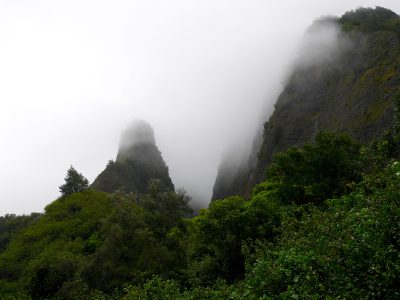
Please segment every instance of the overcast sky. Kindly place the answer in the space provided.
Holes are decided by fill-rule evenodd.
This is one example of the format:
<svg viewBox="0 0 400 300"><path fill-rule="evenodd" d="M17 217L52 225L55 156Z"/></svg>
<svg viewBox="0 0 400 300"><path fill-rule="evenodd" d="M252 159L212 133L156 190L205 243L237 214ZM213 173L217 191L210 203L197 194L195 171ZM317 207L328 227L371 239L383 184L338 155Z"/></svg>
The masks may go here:
<svg viewBox="0 0 400 300"><path fill-rule="evenodd" d="M27 0L0 0L0 214L39 211L59 196L58 186L62 184L67 170L71 164L91 181L103 170L108 160L115 158L121 131L134 119L145 119L154 127L157 144L167 164L176 187L183 187L196 199L203 200L203 206L207 205L221 157L227 148L250 142L260 121L272 108L296 52L303 33L313 20L322 15L342 15L345 11L362 6L384 6L400 14L400 1L358 1L354 0L316 1L198 0L141 1Z"/></svg>

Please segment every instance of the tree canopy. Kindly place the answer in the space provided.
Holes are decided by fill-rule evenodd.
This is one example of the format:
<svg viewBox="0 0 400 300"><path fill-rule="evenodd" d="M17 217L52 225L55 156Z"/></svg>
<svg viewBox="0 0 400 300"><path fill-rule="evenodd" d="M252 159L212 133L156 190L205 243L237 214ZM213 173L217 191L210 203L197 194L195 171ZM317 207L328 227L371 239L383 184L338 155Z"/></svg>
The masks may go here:
<svg viewBox="0 0 400 300"><path fill-rule="evenodd" d="M68 169L67 174L65 178L65 183L59 187L59 189L62 195L62 197L65 197L70 195L74 193L81 192L85 190L89 187L89 181L81 174L77 172L73 166L72 166Z"/></svg>

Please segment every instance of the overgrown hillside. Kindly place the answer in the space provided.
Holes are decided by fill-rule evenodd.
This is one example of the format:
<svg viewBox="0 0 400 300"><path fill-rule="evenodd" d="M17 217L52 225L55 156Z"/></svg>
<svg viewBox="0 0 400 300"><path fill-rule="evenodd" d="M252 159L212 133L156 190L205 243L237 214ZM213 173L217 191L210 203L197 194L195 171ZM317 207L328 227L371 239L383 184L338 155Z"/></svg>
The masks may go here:
<svg viewBox="0 0 400 300"><path fill-rule="evenodd" d="M259 157L269 165L264 170L259 162L261 183L252 186L246 198L238 195L215 200L193 217L189 204L190 198L182 191L175 192L164 177L137 181L121 171L111 173L112 167L120 163L123 169L141 174L169 175L154 142L153 130L144 122L123 137L117 160L106 168L99 183L110 189L108 193L89 188L87 180L71 167L61 188L62 196L46 207L44 214L21 217L9 216L0 220L0 298L7 300L58 299L93 300L260 299L400 299L400 92L397 88L398 74L378 80L357 76L345 79L342 74L369 74L362 66L382 66L374 71L384 76L394 63L382 64L378 61L398 55L399 18L389 11L379 8L375 10L363 9L348 13L339 20L341 34L353 35L360 44L355 48L346 43L344 49L357 56L342 58L334 65L315 65L297 69L278 101L276 111L266 126L262 151L270 149ZM386 55L369 64L363 59L375 56L364 51L375 51L370 39L392 36L394 43L385 45ZM333 129L337 131L348 131L359 140L346 133L316 130L329 129L334 119L340 119ZM349 101L348 106L337 107L326 99ZM326 86L326 75L335 79L330 84L343 92L339 98L339 92ZM137 163L161 173L139 173L143 170ZM361 67L357 72L348 65ZM329 109L342 114L334 116ZM276 152L285 146L286 151ZM267 137L274 137L275 144Z"/></svg>
<svg viewBox="0 0 400 300"><path fill-rule="evenodd" d="M12 214L8 214L0 217L0 253L5 249L16 234L25 228L36 222L40 218L41 214L37 213L32 213L29 215L25 215L19 216Z"/></svg>
<svg viewBox="0 0 400 300"><path fill-rule="evenodd" d="M166 274L171 273L184 262L182 258L184 250L175 236L185 231L186 225L182 218L192 212L187 204L189 198L182 193L166 192L162 191L159 181L152 181L148 187L149 193L145 195L108 194L92 190L88 190L63 197L48 205L39 220L17 233L6 249L0 253L0 299L82 299L88 291L95 290L110 293L128 283L141 282L151 277L152 274Z"/></svg>
<svg viewBox="0 0 400 300"><path fill-rule="evenodd" d="M393 124L394 97L400 87L400 17L389 10L378 7L374 9L360 9L349 12L337 19L331 18L318 20L310 28L305 37L306 48L295 63L295 67L282 93L277 100L273 114L265 124L261 147L256 142L255 156L242 163L242 167L232 172L226 164L221 166L215 185L213 199L235 194L248 195L252 187L266 178L265 170L272 160L274 154L295 145L302 145L313 140L320 130L327 130L335 132L347 132L357 139L364 142L379 136ZM337 36L334 42L327 45L321 44L321 36L316 44L312 36L328 35L333 28L337 28Z"/></svg>

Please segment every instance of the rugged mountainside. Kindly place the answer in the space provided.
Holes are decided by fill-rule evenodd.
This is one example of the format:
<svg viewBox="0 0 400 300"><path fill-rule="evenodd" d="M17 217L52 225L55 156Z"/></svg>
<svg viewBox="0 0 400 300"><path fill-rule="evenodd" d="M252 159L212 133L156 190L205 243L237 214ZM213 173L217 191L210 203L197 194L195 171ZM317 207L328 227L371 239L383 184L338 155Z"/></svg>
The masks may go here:
<svg viewBox="0 0 400 300"><path fill-rule="evenodd" d="M400 87L400 18L393 11L378 7L374 9L361 8L347 13L340 18L329 18L316 21L307 32L306 37L315 34L321 37L306 47L306 53L300 55L295 67L275 105L275 111L265 124L261 145L256 142L253 152L258 154L241 163L241 167L231 170L228 161L220 166L214 189L213 200L235 194L247 195L253 186L266 178L265 172L275 153L294 145L299 146L313 140L319 131L326 130L337 132L347 132L361 141L367 141L378 136L393 125L394 105L393 100ZM323 40L332 28L337 30L335 40L329 44L323 44Z"/></svg>
<svg viewBox="0 0 400 300"><path fill-rule="evenodd" d="M165 190L174 190L174 186L169 176L168 168L165 163L156 145L152 127L147 123L143 121L134 121L131 125L122 135L117 157L115 161L109 161L105 169L95 180L91 186L94 189L110 193L123 188L124 192L146 193L148 184L150 180L155 179L160 180L161 184Z"/></svg>
<svg viewBox="0 0 400 300"><path fill-rule="evenodd" d="M301 144L320 129L348 131L365 142L395 124L373 143L359 143L346 134L318 133L314 142L292 148L275 156L268 173L268 178L253 189L250 197L233 196L213 202L196 216L191 216L190 199L183 191L174 192L167 168L156 146L152 128L145 122L136 122L123 133L116 162L111 162L93 184L96 188L113 192L120 189L137 193L106 193L88 188L86 179L71 167L60 190L63 195L45 207L44 213L27 216L7 215L0 219L0 299L30 300L35 299L79 300L96 299L110 300L121 299L165 300L214 299L400 299L400 207L399 203L400 171L400 99L398 71L399 59L399 18L389 11L378 9L353 12L338 20L319 21L312 31L325 38L324 50L296 68L278 101L275 112L265 127L263 140L257 138L253 148L261 151L258 161L254 149L247 161L234 155L226 158L219 170L235 175L221 178L219 184L242 189L243 193L256 179L257 169L262 179L264 166L275 151L293 144ZM338 31L344 38L338 39L332 34ZM339 48L329 48L333 41ZM231 163L235 158L238 162L235 167ZM148 184L151 178L159 179Z"/></svg>

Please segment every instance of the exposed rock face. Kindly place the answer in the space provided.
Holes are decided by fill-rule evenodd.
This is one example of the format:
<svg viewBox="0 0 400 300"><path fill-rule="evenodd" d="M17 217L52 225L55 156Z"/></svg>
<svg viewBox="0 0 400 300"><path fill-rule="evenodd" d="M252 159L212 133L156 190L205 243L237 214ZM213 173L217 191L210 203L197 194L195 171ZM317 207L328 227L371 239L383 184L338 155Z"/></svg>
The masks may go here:
<svg viewBox="0 0 400 300"><path fill-rule="evenodd" d="M226 172L227 167L221 167L213 190L224 196L235 194L248 195L254 185L265 179L265 171L271 162L275 153L295 145L299 146L311 141L320 130L326 130L338 132L347 132L363 142L368 141L380 135L393 125L394 109L394 99L400 88L400 17L389 10L377 7L376 9L360 9L347 13L339 19L331 19L319 22L333 22L338 27L334 51L327 55L317 56L313 61L312 56L300 57L282 93L277 100L274 113L264 125L262 143L252 152L258 152L258 156L246 162L248 168L237 173L230 179L232 173ZM317 21L310 29L311 34L317 29L319 25ZM320 46L316 43L309 51ZM323 46L321 50L326 51L330 49Z"/></svg>
<svg viewBox="0 0 400 300"><path fill-rule="evenodd" d="M234 194L240 194L244 187L247 178L248 166L242 162L238 162L231 159L227 156L221 163L218 168L218 175L214 184L212 196L211 200L222 199Z"/></svg>
<svg viewBox="0 0 400 300"><path fill-rule="evenodd" d="M167 190L174 190L173 184L169 176L168 168L165 163L156 145L152 127L147 123L143 121L134 121L122 134L116 161L110 161L103 172L96 178L91 187L98 190L106 192L114 192L120 189L126 192L146 193L148 184L151 179L157 179L161 181L163 187Z"/></svg>

